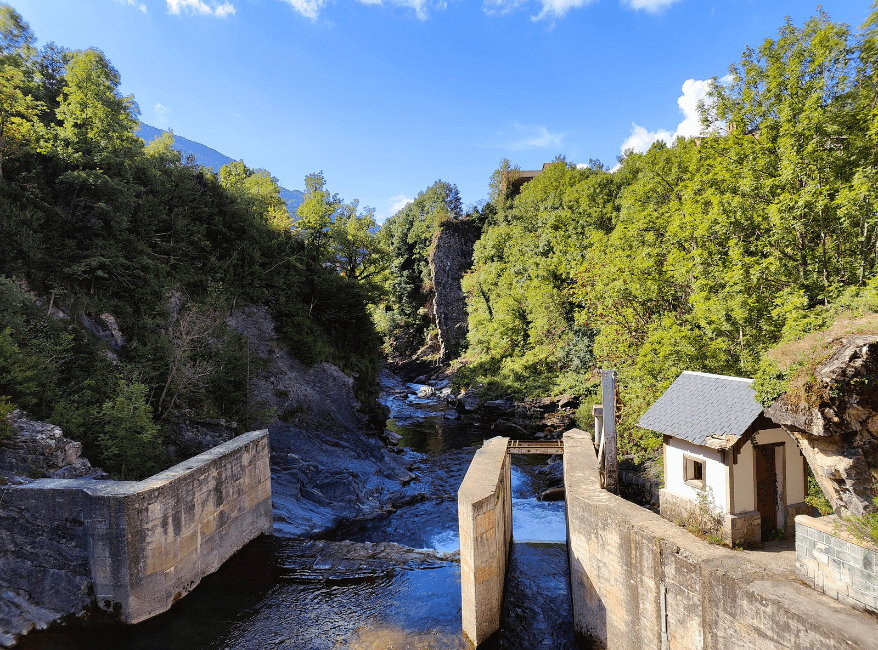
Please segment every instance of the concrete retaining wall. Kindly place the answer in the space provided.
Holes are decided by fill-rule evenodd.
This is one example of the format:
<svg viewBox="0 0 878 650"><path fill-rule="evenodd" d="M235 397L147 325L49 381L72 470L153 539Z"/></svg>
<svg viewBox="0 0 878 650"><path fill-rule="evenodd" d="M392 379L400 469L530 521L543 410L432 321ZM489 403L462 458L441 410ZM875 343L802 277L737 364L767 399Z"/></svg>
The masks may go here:
<svg viewBox="0 0 878 650"><path fill-rule="evenodd" d="M575 627L602 648L613 650L696 650L834 650L878 647L878 620L843 605L795 581L795 576L780 575L770 557L756 563L752 554L707 544L656 514L599 488L596 454L589 434L575 429L564 434L564 475L567 504L568 542Z"/></svg>
<svg viewBox="0 0 878 650"><path fill-rule="evenodd" d="M878 553L838 527L838 518L834 515L817 519L807 516L800 516L795 519L797 572L799 578L817 591L856 609L878 613Z"/></svg>
<svg viewBox="0 0 878 650"><path fill-rule="evenodd" d="M463 632L477 646L499 629L509 548L512 532L511 464L507 451L508 438L496 437L484 442L483 447L477 451L458 491L458 502Z"/></svg>
<svg viewBox="0 0 878 650"><path fill-rule="evenodd" d="M272 507L268 431L262 430L245 434L141 482L122 482L48 479L4 490L0 510L0 583L38 606L59 614L78 613L89 603L93 594L99 606L115 613L123 620L134 624L165 611L251 539L272 531Z"/></svg>

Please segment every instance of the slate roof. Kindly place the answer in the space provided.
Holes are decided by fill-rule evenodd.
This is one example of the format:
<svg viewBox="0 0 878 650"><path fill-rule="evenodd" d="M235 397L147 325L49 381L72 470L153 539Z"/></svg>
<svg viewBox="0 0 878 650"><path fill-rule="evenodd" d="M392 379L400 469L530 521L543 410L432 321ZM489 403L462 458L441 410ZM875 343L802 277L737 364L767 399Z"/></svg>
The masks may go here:
<svg viewBox="0 0 878 650"><path fill-rule="evenodd" d="M681 374L667 390L640 419L639 426L697 444L718 448L729 448L743 435L764 410L755 397L755 393L751 386L752 380L740 378L686 371Z"/></svg>

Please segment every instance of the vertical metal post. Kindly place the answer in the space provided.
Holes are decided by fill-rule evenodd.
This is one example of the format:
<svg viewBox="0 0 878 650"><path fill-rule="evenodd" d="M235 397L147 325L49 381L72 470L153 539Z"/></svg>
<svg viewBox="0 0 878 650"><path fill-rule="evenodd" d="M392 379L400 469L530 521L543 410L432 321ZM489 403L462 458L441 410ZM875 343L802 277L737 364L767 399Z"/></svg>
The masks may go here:
<svg viewBox="0 0 878 650"><path fill-rule="evenodd" d="M593 412L595 427L595 443L598 447L597 459L600 482L602 488L605 488L604 454L605 442L603 427L603 410L602 405L598 404L593 406Z"/></svg>
<svg viewBox="0 0 878 650"><path fill-rule="evenodd" d="M618 493L617 445L616 434L615 386L616 375L615 370L601 370L601 376L603 419L605 466L605 486L608 491Z"/></svg>

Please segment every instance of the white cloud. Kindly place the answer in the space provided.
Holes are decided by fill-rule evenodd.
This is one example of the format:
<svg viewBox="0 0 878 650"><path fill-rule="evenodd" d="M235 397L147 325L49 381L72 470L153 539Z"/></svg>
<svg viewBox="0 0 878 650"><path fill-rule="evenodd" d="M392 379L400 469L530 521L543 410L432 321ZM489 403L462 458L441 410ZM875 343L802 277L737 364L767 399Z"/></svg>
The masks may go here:
<svg viewBox="0 0 878 650"><path fill-rule="evenodd" d="M388 200L388 204L389 214L392 216L405 207L405 206L414 201L404 194L400 194L393 197Z"/></svg>
<svg viewBox="0 0 878 650"><path fill-rule="evenodd" d="M325 0L285 0L293 9L301 14L305 17L314 20L318 17L320 11L325 5Z"/></svg>
<svg viewBox="0 0 878 650"><path fill-rule="evenodd" d="M214 14L218 17L224 17L230 15L235 15L236 11L233 5L232 5L227 0L224 4L216 6Z"/></svg>
<svg viewBox="0 0 878 650"><path fill-rule="evenodd" d="M428 7L427 0L387 0L387 3L410 9L414 11L418 19L422 20L426 20L428 16ZM357 0L365 5L383 5L385 0ZM440 10L444 10L447 6L447 2L443 0L433 3L433 8Z"/></svg>
<svg viewBox="0 0 878 650"><path fill-rule="evenodd" d="M236 13L234 6L227 0L221 5L214 0L209 5L202 0L166 0L169 13L178 15L184 12L189 13L195 13L203 15L211 15L219 17L225 17Z"/></svg>
<svg viewBox="0 0 878 650"><path fill-rule="evenodd" d="M680 0L624 0L624 3L633 9L638 10L645 10L649 12L656 13L679 1Z"/></svg>
<svg viewBox="0 0 878 650"><path fill-rule="evenodd" d="M632 132L621 146L622 151L632 149L636 152L645 153L653 143L661 139L670 145L678 137L693 137L702 133L702 128L698 111L698 103L707 100L711 81L690 79L683 83L682 90L683 94L678 99L678 105L684 117L673 133L664 129L649 131L645 128L636 124L632 124Z"/></svg>
<svg viewBox="0 0 878 650"><path fill-rule="evenodd" d="M678 125L675 136L689 137L699 135L702 130L698 108L698 103L707 99L711 81L688 79L682 86L683 95L678 98L678 105L684 116L684 120Z"/></svg>
<svg viewBox="0 0 878 650"><path fill-rule="evenodd" d="M483 5L484 12L489 15L502 15L510 13L527 3L528 0L484 0Z"/></svg>
<svg viewBox="0 0 878 650"><path fill-rule="evenodd" d="M148 12L145 4L139 3L134 0L115 0L122 4L126 4L129 6L137 8L144 13Z"/></svg>
<svg viewBox="0 0 878 650"><path fill-rule="evenodd" d="M532 17L532 20L541 20L548 17L563 17L571 9L586 6L597 0L538 0L542 5L542 9L537 16Z"/></svg>
<svg viewBox="0 0 878 650"><path fill-rule="evenodd" d="M534 148L542 148L560 144L565 134L551 132L544 126L528 126L515 124L514 129L518 135L515 139L507 142L500 147L503 148L516 151Z"/></svg>
<svg viewBox="0 0 878 650"><path fill-rule="evenodd" d="M171 109L159 103L157 103L154 108L154 119L157 125L163 128L167 126L169 122L169 116Z"/></svg>

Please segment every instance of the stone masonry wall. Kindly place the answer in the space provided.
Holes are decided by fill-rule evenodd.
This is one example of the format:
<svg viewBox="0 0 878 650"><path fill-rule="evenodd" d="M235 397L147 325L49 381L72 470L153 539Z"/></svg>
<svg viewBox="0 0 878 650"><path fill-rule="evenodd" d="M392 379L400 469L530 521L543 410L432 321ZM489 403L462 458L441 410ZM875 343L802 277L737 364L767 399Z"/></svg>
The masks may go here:
<svg viewBox="0 0 878 650"><path fill-rule="evenodd" d="M268 431L264 430L247 433L141 482L126 482L48 479L2 490L0 501L0 590L44 612L48 620L69 613L79 614L95 598L99 606L117 614L123 620L134 624L165 611L255 536L272 531L272 505ZM24 632L7 616L0 616L0 638Z"/></svg>
<svg viewBox="0 0 878 650"><path fill-rule="evenodd" d="M835 515L818 519L803 515L796 518L796 544L797 574L800 579L819 592L858 610L878 613L878 550L871 549L845 532L837 529L838 519Z"/></svg>
<svg viewBox="0 0 878 650"><path fill-rule="evenodd" d="M485 442L482 448L477 451L458 491L462 609L462 628L467 637L477 646L499 629L509 548L512 532L511 464L507 450L509 438L495 437Z"/></svg>
<svg viewBox="0 0 878 650"><path fill-rule="evenodd" d="M776 571L771 561L756 563L748 553L708 544L654 513L599 488L595 448L588 433L574 429L564 434L564 478L567 502L568 544L575 629L593 640L595 647L613 650L832 650L876 647L878 620L841 604Z"/></svg>

